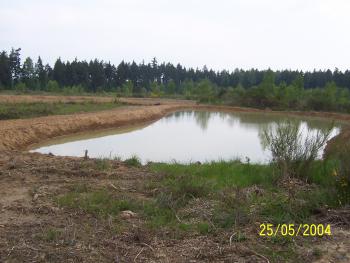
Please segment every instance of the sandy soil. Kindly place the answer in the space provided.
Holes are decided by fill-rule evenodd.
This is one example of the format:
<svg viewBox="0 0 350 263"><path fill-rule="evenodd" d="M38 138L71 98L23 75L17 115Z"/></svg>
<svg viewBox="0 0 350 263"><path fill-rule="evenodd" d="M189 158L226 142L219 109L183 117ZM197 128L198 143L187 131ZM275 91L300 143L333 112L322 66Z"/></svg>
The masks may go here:
<svg viewBox="0 0 350 263"><path fill-rule="evenodd" d="M181 106L175 105L160 105L158 106L130 106L122 107L112 110L89 113L68 115L41 117L30 119L0 121L0 150L9 149L23 149L27 146L50 138L74 133L82 131L92 131L98 129L118 127L125 125L157 119L163 116L167 113L175 110L181 108Z"/></svg>
<svg viewBox="0 0 350 263"><path fill-rule="evenodd" d="M70 191L77 186L86 185L94 190L106 189L118 198L128 198L148 201L153 195L152 190L145 188L146 181L159 175L151 173L147 167L136 168L128 167L119 161L110 161L110 169L101 171L96 168L96 161L92 159L61 157L11 151L0 151L0 262L269 262L269 258L257 252L257 248L270 245L257 235L258 228L253 225L240 230L246 235L246 241L230 244L230 236L234 233L229 229L214 235L194 235L176 236L174 232L166 230L151 230L144 226L145 222L140 217L130 218L102 218L74 209L60 208L55 199ZM350 246L349 231L340 226L333 226L333 237L321 238L295 238L295 242L298 256L292 260L295 262L350 262ZM53 239L48 234L53 228L58 234ZM315 257L315 247L322 255Z"/></svg>

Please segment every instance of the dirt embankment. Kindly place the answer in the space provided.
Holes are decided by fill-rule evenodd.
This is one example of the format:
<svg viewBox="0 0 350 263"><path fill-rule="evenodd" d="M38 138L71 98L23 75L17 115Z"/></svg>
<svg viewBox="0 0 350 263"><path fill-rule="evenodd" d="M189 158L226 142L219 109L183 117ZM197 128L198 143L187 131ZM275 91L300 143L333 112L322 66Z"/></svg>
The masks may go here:
<svg viewBox="0 0 350 263"><path fill-rule="evenodd" d="M30 119L16 120L0 121L0 150L14 150L23 149L32 144L54 137L85 131L122 126L157 119L170 112L184 107L179 105L161 105L159 106L133 106L118 108L118 109L92 113L42 117Z"/></svg>
<svg viewBox="0 0 350 263"><path fill-rule="evenodd" d="M87 131L125 126L158 119L171 112L184 109L217 109L229 111L248 111L243 108L221 107L214 107L198 105L192 101L164 99L121 98L118 100L135 106L127 106L105 111L67 115L62 115L33 118L32 119L6 120L0 121L0 150L22 150L31 145L55 137ZM5 96L0 96L0 102L10 100L14 103L39 101L44 102L78 102L95 100L97 103L101 103L110 101L114 98L102 97L90 97L76 96L72 97L54 96L15 96L7 95Z"/></svg>
<svg viewBox="0 0 350 263"><path fill-rule="evenodd" d="M187 100L166 99L148 98L118 98L111 96L107 97L97 96L63 96L41 95L0 95L0 103L36 103L40 102L49 103L55 103L59 102L66 103L78 103L89 102L102 103L113 102L117 99L118 101L132 105L142 105L171 104L192 105L195 101Z"/></svg>
<svg viewBox="0 0 350 263"><path fill-rule="evenodd" d="M199 105L192 101L165 99L123 98L119 98L120 101L135 106L128 106L106 111L57 116L51 116L19 120L12 120L0 121L0 150L22 150L30 145L41 142L45 140L60 136L87 131L125 126L158 119L169 113L179 110L189 109L198 110L213 110L227 112L259 112L275 114L285 114L324 118L328 118L350 123L350 115L346 114L319 112L280 112L268 110L261 110L237 107ZM115 99L111 97L67 96L26 96L0 95L0 102L10 102L14 103L25 102L75 102L94 101L98 103L110 102ZM331 142L341 139L349 140L350 136L350 129L346 128L342 132L338 137Z"/></svg>
<svg viewBox="0 0 350 263"><path fill-rule="evenodd" d="M46 103L65 102L65 103L70 102L74 102L78 103L85 102L90 102L92 101L98 103L112 102L114 99L113 97L109 97L77 96L59 96L39 95L0 95L0 103L35 103L42 102Z"/></svg>

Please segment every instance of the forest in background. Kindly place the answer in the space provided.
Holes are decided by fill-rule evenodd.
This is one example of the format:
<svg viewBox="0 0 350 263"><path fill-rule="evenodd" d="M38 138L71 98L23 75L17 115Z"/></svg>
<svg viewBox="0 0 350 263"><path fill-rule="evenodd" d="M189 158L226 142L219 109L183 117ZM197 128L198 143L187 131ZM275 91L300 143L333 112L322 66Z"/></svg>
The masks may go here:
<svg viewBox="0 0 350 263"><path fill-rule="evenodd" d="M270 69L264 70L252 69L248 70L236 69L232 71L215 71L205 66L201 69L187 68L179 64L159 63L155 57L150 63L121 62L116 66L108 62L96 59L89 61L62 61L59 57L52 67L48 64L44 64L40 57L34 62L32 58L28 57L22 61L19 47L8 52L4 51L0 52L0 90L13 90L19 92L41 91L68 94L97 93L114 93L120 96L153 97L178 97L197 100L203 102L262 108L328 111L335 111L350 112L350 71L329 70L306 71L290 70L274 71Z"/></svg>

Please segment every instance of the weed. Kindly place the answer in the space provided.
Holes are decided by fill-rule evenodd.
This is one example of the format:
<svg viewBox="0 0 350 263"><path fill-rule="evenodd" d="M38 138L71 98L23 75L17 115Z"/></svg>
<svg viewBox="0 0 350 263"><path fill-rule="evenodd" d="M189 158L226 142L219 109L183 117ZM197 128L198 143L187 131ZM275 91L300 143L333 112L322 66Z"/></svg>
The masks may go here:
<svg viewBox="0 0 350 263"><path fill-rule="evenodd" d="M101 171L104 171L110 169L110 161L108 159L104 158L100 158L95 160L96 168Z"/></svg>
<svg viewBox="0 0 350 263"><path fill-rule="evenodd" d="M66 195L59 197L57 201L60 207L64 207L77 208L82 210L88 213L104 216L111 215L117 215L120 211L127 210L137 210L139 207L135 201L123 199L116 199L110 194L105 190L98 190L100 191L83 192L85 193L73 192L67 193Z"/></svg>
<svg viewBox="0 0 350 263"><path fill-rule="evenodd" d="M246 240L247 240L247 238L245 234L240 231L239 231L234 235L232 236L232 240L231 238L230 241L237 242L242 242Z"/></svg>
<svg viewBox="0 0 350 263"><path fill-rule="evenodd" d="M247 164L235 161L229 161L227 162L221 161L219 162L215 162L205 163L201 165L191 164L181 164L175 163L171 164L159 163L152 163L150 166L151 170L158 173L162 173L167 175L167 178L174 178L174 184L179 176L188 175L195 176L194 180L201 184L207 183L211 185L212 190L218 190L229 187L245 187L253 185L272 186L276 183L276 173L273 172L274 167L269 165L253 164Z"/></svg>
<svg viewBox="0 0 350 263"><path fill-rule="evenodd" d="M173 210L169 208L165 207L161 207L154 202L148 202L150 203L145 203L143 207L143 212L149 222L149 226L156 229L160 227L172 225L176 225L176 216Z"/></svg>
<svg viewBox="0 0 350 263"><path fill-rule="evenodd" d="M53 228L48 229L45 233L44 233L42 237L43 237L43 240L50 242L57 240L57 239L61 233L62 232L58 230Z"/></svg>
<svg viewBox="0 0 350 263"><path fill-rule="evenodd" d="M124 163L129 166L136 167L140 167L142 165L141 162L140 158L138 156L134 155L133 156L125 160Z"/></svg>
<svg viewBox="0 0 350 263"><path fill-rule="evenodd" d="M210 227L209 223L205 222L201 222L197 224L197 229L200 234L204 235L209 234L212 230L211 225Z"/></svg>

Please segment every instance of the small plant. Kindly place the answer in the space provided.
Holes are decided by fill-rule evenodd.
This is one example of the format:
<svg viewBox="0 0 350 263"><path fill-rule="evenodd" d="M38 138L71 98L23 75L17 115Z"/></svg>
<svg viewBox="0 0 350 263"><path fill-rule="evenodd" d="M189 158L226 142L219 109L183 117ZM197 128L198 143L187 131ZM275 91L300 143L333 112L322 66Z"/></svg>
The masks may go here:
<svg viewBox="0 0 350 263"><path fill-rule="evenodd" d="M198 180L197 176L188 174L189 175L173 176L168 178L163 182L164 184L163 190L161 192L157 197L157 200L159 204L165 207L169 207L173 209L185 206L191 199L205 197L209 195L211 188L210 184L206 181Z"/></svg>
<svg viewBox="0 0 350 263"><path fill-rule="evenodd" d="M96 167L98 170L103 171L108 170L110 168L110 164L109 160L104 158L99 158L101 159L96 159L95 161Z"/></svg>
<svg viewBox="0 0 350 263"><path fill-rule="evenodd" d="M339 202L345 204L350 204L350 142L346 139L341 138L335 142L331 151L327 154L327 158L335 159L338 165L330 175L335 179L339 197Z"/></svg>
<svg viewBox="0 0 350 263"><path fill-rule="evenodd" d="M231 236L230 241L231 242L242 242L246 240L247 238L245 234L239 231L237 232L239 233L235 233L235 234Z"/></svg>
<svg viewBox="0 0 350 263"><path fill-rule="evenodd" d="M105 190L100 190L98 191L92 191L80 193L78 192L70 192L63 196L59 197L57 201L59 206L63 207L76 208L80 209L85 212L92 214L103 216L111 215L114 216L120 212L126 210L137 210L139 205L133 200L121 199L117 199Z"/></svg>
<svg viewBox="0 0 350 263"><path fill-rule="evenodd" d="M46 241L47 241L51 242L56 240L59 236L61 232L60 231L56 229L51 228L47 230L43 235L43 239Z"/></svg>
<svg viewBox="0 0 350 263"><path fill-rule="evenodd" d="M209 234L212 230L212 229L208 223L206 222L201 222L197 224L197 229L200 234L204 235Z"/></svg>
<svg viewBox="0 0 350 263"><path fill-rule="evenodd" d="M124 163L129 166L138 167L142 166L142 165L141 161L139 157L135 155L132 156L132 157L125 160Z"/></svg>

